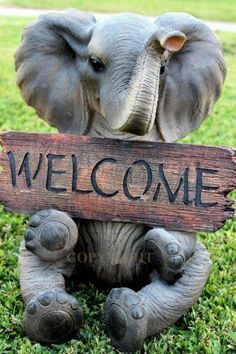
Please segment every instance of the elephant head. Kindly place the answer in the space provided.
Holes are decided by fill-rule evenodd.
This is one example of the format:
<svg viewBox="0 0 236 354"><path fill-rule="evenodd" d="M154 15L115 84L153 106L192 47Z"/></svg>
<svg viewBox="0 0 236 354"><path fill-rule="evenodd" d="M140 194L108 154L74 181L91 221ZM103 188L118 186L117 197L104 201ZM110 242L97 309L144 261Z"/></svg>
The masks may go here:
<svg viewBox="0 0 236 354"><path fill-rule="evenodd" d="M23 40L16 54L17 82L27 103L35 108L38 115L62 132L86 134L91 126L95 115L112 129L138 135L145 135L155 126L165 142L176 141L198 127L211 110L221 91L226 72L221 46L212 31L201 21L187 14L181 13L170 13L161 16L154 22L135 14L122 14L113 16L102 22L96 22L93 16L76 10L65 10L60 12L50 13L41 17L25 29Z"/></svg>

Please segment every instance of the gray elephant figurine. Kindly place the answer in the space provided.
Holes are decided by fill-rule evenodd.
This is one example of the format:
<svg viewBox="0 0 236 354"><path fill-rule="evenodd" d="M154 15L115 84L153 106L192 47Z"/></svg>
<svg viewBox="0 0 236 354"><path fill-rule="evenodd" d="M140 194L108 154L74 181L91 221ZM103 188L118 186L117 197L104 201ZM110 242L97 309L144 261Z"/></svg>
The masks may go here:
<svg viewBox="0 0 236 354"><path fill-rule="evenodd" d="M27 104L34 107L38 115L61 132L118 139L163 142L175 142L197 128L211 111L221 92L226 72L221 46L212 31L201 21L185 13L167 13L152 21L136 14L119 14L97 23L92 15L72 9L48 13L32 24L26 27L21 44L15 55L18 85ZM65 292L65 278L69 278L75 271L112 288L105 303L105 320L108 333L112 343L118 350L127 352L136 350L141 346L146 337L155 335L175 322L197 301L208 278L211 266L209 255L205 247L197 242L194 234L125 223L75 220L65 213L55 210L41 210L31 217L20 251L19 265L22 296L26 304L24 327L27 335L33 340L46 344L63 342L71 338L74 332L79 330L82 323L82 314L78 301ZM81 254L86 255L86 261L81 261Z"/></svg>

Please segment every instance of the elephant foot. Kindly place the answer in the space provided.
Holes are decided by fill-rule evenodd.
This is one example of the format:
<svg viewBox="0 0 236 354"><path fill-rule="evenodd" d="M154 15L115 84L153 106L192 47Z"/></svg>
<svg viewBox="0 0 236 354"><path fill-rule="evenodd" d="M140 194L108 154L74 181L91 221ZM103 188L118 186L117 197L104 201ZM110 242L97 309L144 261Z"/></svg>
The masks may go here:
<svg viewBox="0 0 236 354"><path fill-rule="evenodd" d="M134 352L140 348L147 337L157 335L164 329L170 326L183 316L183 315L199 298L209 275L211 264L208 252L203 245L197 244L195 252L193 256L188 260L183 277L173 285L169 284L161 278L159 274L154 270L150 275L150 282L137 293L127 288L118 288L111 290L106 302L106 315L105 319L106 323L107 331L111 339L112 344L121 352Z"/></svg>
<svg viewBox="0 0 236 354"><path fill-rule="evenodd" d="M46 291L31 299L28 303L26 307L24 319L24 328L27 335L31 340L45 344L56 343L61 343L71 338L74 333L79 329L82 324L82 313L79 305L76 299L60 289L55 289Z"/></svg>
<svg viewBox="0 0 236 354"><path fill-rule="evenodd" d="M193 242L185 242L184 236L182 236L182 240L174 234L172 234L164 230L154 229L146 233L145 240L145 251L149 256L149 260L155 270L159 273L162 278L170 284L174 284L183 274L186 262L188 261L189 257L193 254L195 246L195 239L193 239Z"/></svg>
<svg viewBox="0 0 236 354"><path fill-rule="evenodd" d="M140 347L147 334L147 314L141 297L136 293L130 289L126 288L115 288L110 293L106 301L105 309L106 313L105 317L106 327L112 343L118 350L125 352L133 351Z"/></svg>
<svg viewBox="0 0 236 354"><path fill-rule="evenodd" d="M40 259L51 262L62 259L70 253L74 248L78 238L78 230L76 224L69 216L69 215L63 212L55 210L42 210L32 216L25 234L25 244L27 249L38 256Z"/></svg>

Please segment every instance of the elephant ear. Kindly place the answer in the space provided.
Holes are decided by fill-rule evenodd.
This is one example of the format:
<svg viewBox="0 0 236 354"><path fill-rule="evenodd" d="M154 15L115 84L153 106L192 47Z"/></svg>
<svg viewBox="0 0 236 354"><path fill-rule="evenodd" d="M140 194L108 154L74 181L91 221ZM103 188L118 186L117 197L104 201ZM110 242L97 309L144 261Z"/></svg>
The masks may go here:
<svg viewBox="0 0 236 354"><path fill-rule="evenodd" d="M160 43L164 43L170 32L177 31L185 36L185 42L182 49L178 42L180 37L172 38L172 43L165 43L165 48L169 49L169 58L166 63L166 68L161 85L157 115L157 125L165 141L169 142L173 142L185 136L190 132L198 128L203 121L211 112L215 102L220 95L226 74L226 69L222 52L221 46L214 34L205 23L187 14L181 13L168 13L159 17L155 22L157 26L160 39Z"/></svg>
<svg viewBox="0 0 236 354"><path fill-rule="evenodd" d="M16 68L17 72L17 83L21 90L23 97L27 104L35 108L37 114L51 125L57 127L60 132L84 132L88 123L85 99L81 82L80 67L84 59L86 61L87 45L90 40L95 20L93 16L73 9L69 9L59 12L52 12L42 16L34 23L26 27L21 44L15 55Z"/></svg>

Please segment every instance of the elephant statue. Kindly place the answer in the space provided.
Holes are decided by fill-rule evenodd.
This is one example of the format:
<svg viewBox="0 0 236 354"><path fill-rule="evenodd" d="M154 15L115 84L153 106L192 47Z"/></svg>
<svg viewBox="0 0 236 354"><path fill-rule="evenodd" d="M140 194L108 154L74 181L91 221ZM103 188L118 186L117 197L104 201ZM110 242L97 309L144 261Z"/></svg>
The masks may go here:
<svg viewBox="0 0 236 354"><path fill-rule="evenodd" d="M175 142L197 128L211 112L215 101L219 98L226 74L226 69L220 43L204 22L184 13L166 13L152 21L140 15L128 13L118 14L98 23L92 15L73 9L47 13L26 27L21 44L15 56L18 85L27 104L35 108L37 115L63 133L130 140L162 142ZM75 273L111 289L105 304L105 321L108 334L114 347L123 352L131 352L137 350L148 336L154 336L175 322L197 301L208 278L211 266L210 257L205 247L196 240L195 234L126 223L77 220L62 211L49 209L39 211L31 217L20 249L19 266L22 297L26 304L24 319L24 330L31 340L45 344L66 342L81 327L83 316L77 299L66 293L65 281ZM81 254L86 255L82 262Z"/></svg>

